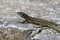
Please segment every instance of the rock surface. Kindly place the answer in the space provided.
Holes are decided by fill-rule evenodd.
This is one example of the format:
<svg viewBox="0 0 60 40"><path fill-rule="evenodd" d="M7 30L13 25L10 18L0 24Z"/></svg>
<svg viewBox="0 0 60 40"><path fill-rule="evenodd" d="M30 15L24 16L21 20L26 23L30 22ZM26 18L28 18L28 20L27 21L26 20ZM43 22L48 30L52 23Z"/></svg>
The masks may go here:
<svg viewBox="0 0 60 40"><path fill-rule="evenodd" d="M0 28L0 40L25 40L27 39L23 36L22 32L15 28Z"/></svg>
<svg viewBox="0 0 60 40"><path fill-rule="evenodd" d="M37 25L33 25L33 24L20 24L20 23L16 23L22 21L22 20L25 20L19 16L17 15L17 12L19 12L22 11L25 12L27 14L33 17L36 17L36 18L41 18L46 20L52 21L58 24L60 24L60 0L0 0L0 27L7 28L8 27L16 28L19 29L25 36L27 40L60 40L60 34L55 31L55 30L49 28L49 29L42 30L42 32L34 34L35 32L37 32L37 30L36 27L32 27ZM17 34L18 38L17 38L14 40L19 39L19 36L18 36L19 35L19 32L15 34L15 33L13 33L15 35ZM34 34L34 36L33 37L30 37L30 34L32 32L32 34ZM1 38L5 35L6 37L7 35L3 34L3 36L0 36ZM11 37L10 32L9 35L7 38L10 36ZM2 39L5 40L5 39ZM11 39L8 39L11 40ZM2 33L4 33L2 32ZM13 38L12 39L13 40ZM1 29L1 28L0 28ZM2 31L3 31L3 30ZM29 36L28 35L29 35ZM28 36L28 37L27 36Z"/></svg>

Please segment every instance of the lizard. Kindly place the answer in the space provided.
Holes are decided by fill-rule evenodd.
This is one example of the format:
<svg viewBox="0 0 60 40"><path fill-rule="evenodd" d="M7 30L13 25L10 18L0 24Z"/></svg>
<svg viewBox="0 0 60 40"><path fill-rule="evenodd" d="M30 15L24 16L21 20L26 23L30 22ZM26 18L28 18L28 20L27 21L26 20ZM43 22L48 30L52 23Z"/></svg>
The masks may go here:
<svg viewBox="0 0 60 40"><path fill-rule="evenodd" d="M31 23L37 25L39 25L43 27L45 26L49 28L53 28L51 29L58 31L56 32L60 33L60 26L57 26L59 25L54 22L46 20L33 17L30 16L23 12L17 12L18 15L25 19L23 22L23 23L26 22Z"/></svg>

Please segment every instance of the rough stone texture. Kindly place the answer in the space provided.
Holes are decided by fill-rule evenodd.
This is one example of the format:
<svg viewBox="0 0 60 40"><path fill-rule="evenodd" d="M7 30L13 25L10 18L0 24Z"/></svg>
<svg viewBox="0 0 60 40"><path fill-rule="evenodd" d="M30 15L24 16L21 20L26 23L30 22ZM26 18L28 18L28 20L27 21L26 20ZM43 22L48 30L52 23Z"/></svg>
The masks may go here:
<svg viewBox="0 0 60 40"><path fill-rule="evenodd" d="M22 31L17 30L19 29L13 28L9 27L11 28L0 28L0 40L26 40L26 39L21 32Z"/></svg>
<svg viewBox="0 0 60 40"><path fill-rule="evenodd" d="M22 19L21 17L17 15L17 11L18 12L22 11L29 15L33 17L40 18L51 21L56 22L58 24L60 24L60 0L0 0L0 27L6 27L4 28L11 27L20 29L24 34L24 31L26 31L25 35L26 37L28 33L29 35L29 31L26 30L32 30L36 31L36 28L32 27L37 25L29 24L23 24L17 23L15 22L22 21L23 17ZM47 30L42 30L42 32L37 34L35 34L35 36L31 38L29 37L28 36L27 40L34 40L32 39L39 40L60 40L60 34L54 32L54 30L50 29L45 29ZM48 31L50 32L47 32Z"/></svg>

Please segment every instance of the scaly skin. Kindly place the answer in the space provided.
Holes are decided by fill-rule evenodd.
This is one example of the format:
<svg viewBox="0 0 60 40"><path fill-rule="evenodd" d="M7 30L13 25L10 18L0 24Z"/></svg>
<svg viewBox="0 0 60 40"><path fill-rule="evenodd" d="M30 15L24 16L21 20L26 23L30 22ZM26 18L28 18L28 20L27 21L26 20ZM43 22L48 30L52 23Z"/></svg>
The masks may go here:
<svg viewBox="0 0 60 40"><path fill-rule="evenodd" d="M29 16L23 12L18 12L17 11L18 15L19 15L23 18L25 19L24 23L25 21L33 24L43 26L41 27L46 26L55 30L60 33L60 27L55 23L54 22L45 20L32 17Z"/></svg>

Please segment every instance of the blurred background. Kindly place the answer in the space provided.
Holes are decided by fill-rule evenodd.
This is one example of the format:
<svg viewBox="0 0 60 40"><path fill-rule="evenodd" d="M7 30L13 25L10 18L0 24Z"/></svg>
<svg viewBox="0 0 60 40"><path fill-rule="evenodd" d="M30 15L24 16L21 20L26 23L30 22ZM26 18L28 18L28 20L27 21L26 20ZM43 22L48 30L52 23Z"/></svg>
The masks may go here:
<svg viewBox="0 0 60 40"><path fill-rule="evenodd" d="M31 24L24 24L18 23L16 22L20 22L24 20L24 19L17 14L17 12L22 12L20 11L24 12L30 16L33 17L37 18L41 18L45 20L52 21L58 24L60 24L60 0L0 0L0 27L5 28L9 28L9 27L13 28L17 28L18 29L23 33L27 40L60 40L60 34L58 33L56 33L56 31L50 28L48 29L42 30L42 32L36 34L32 37L29 36L29 32L32 31L30 30L36 31L36 27L32 27L34 26L38 26L37 25ZM28 31L29 29L30 31ZM33 33L34 33L34 32L33 31ZM30 37L27 37L28 36Z"/></svg>

